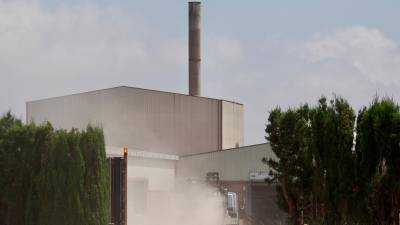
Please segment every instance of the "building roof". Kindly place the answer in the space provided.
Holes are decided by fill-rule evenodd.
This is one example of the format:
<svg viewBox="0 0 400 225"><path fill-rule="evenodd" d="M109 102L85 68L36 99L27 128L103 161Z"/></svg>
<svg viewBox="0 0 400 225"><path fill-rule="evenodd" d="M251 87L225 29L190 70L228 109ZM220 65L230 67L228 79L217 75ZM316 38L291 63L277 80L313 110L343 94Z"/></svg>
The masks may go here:
<svg viewBox="0 0 400 225"><path fill-rule="evenodd" d="M89 124L101 126L104 131L106 144L112 146L124 146L144 151L176 155L195 153L232 147L243 144L243 104L217 99L192 96L183 94L123 86L110 88L31 101L26 103L26 122L42 123L48 121L56 128L68 129L72 128L83 129Z"/></svg>
<svg viewBox="0 0 400 225"><path fill-rule="evenodd" d="M127 88L146 91L152 92L163 93L167 94L176 95L185 96L193 98L200 98L212 100L217 100L234 103L234 104L243 105L243 104L233 101L229 100L212 98L200 96L193 96L186 94L170 92L157 90L148 89L135 87L125 86L117 86L115 87L107 88L90 91L83 92L71 94L64 95L60 96L51 97L40 99L32 100L25 102L28 103L46 100L59 98L71 96L76 95L93 93L98 92L106 91L112 89Z"/></svg>
<svg viewBox="0 0 400 225"><path fill-rule="evenodd" d="M215 150L204 152L191 154L181 155L180 158L195 156L200 155L215 153L219 153L229 151L237 151L250 149L250 148L263 145L267 146L268 145L269 147L270 143L268 142L264 142L266 143L261 143L249 145L242 146L231 148L223 149L219 150Z"/></svg>

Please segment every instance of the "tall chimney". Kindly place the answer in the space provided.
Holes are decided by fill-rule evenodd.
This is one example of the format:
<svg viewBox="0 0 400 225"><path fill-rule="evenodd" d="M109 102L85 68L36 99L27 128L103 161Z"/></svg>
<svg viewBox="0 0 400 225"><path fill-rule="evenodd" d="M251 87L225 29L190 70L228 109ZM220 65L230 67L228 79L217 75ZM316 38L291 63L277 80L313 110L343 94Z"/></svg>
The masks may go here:
<svg viewBox="0 0 400 225"><path fill-rule="evenodd" d="M200 69L201 61L201 34L200 30L201 12L201 1L189 1L189 43L188 47L189 51L189 95L194 96L201 96L201 84L200 75L201 67Z"/></svg>

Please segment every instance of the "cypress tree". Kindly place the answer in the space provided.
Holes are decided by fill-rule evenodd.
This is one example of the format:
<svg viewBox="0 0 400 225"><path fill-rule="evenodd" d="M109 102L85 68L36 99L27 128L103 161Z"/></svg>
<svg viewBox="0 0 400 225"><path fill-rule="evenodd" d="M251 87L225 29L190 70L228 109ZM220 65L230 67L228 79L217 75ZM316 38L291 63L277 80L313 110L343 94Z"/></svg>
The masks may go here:
<svg viewBox="0 0 400 225"><path fill-rule="evenodd" d="M82 132L81 143L81 148L83 152L83 157L85 162L84 189L83 195L84 217L87 225L107 224L109 220L109 208L107 203L109 203L108 178L106 159L104 137L101 129L88 126L86 132Z"/></svg>
<svg viewBox="0 0 400 225"><path fill-rule="evenodd" d="M66 198L65 205L65 209L66 213L69 217L65 223L67 225L84 224L84 214L82 202L81 197L81 193L85 191L83 187L85 166L84 163L82 152L80 148L80 133L76 129L72 129L67 135L68 149L68 168L66 172L66 182L65 191L68 197Z"/></svg>
<svg viewBox="0 0 400 225"><path fill-rule="evenodd" d="M27 189L30 185L31 181L28 179L31 166L29 162L29 150L31 135L29 128L23 125L21 121L16 119L8 112L3 119L3 124L5 129L2 133L2 150L5 155L5 181L4 194L7 207L7 214L5 217L6 224L25 224L25 207L28 193Z"/></svg>
<svg viewBox="0 0 400 225"><path fill-rule="evenodd" d="M40 209L42 209L40 204L39 193L41 192L40 185L40 177L42 169L42 158L46 157L44 149L48 149L52 142L52 128L49 123L39 127L37 127L33 124L30 124L30 129L34 130L33 141L31 148L31 153L29 157L31 166L30 176L31 184L29 188L28 199L27 199L25 215L26 213L26 219L25 224L30 225L35 225L40 224Z"/></svg>
<svg viewBox="0 0 400 225"><path fill-rule="evenodd" d="M64 130L54 130L48 122L38 127L33 124L25 125L19 120L14 118L10 112L0 118L0 224L19 225L65 225L73 225L77 224L86 225L97 225L102 224L106 225L109 221L109 212L108 179L103 131L98 128L88 127L86 131L81 132L75 129L68 132Z"/></svg>
<svg viewBox="0 0 400 225"><path fill-rule="evenodd" d="M286 205L281 205L283 209L287 209L293 224L308 223L313 222L331 224L340 224L351 220L351 196L354 184L353 178L354 174L353 134L355 114L349 104L342 98L334 98L329 105L324 97L319 100L319 104L315 108L310 108L306 105L283 112L278 108L270 112L266 131L268 140L278 160L269 159L268 163L272 169L273 180L278 181L278 199L285 200Z"/></svg>
<svg viewBox="0 0 400 225"><path fill-rule="evenodd" d="M400 113L399 106L394 103L392 99L382 99L384 100L375 99L373 103L359 114L359 132L357 136L357 145L356 147L358 155L358 172L360 179L359 185L362 192L370 199L369 204L369 211L372 216L372 222L375 224L398 224L400 209L400 165Z"/></svg>
<svg viewBox="0 0 400 225"><path fill-rule="evenodd" d="M40 206L39 215L39 223L43 225L48 225L53 224L54 220L55 197L57 188L54 179L55 158L54 153L55 155L55 134L53 129L50 124L46 124L46 129L49 133L49 144L42 147L41 153L40 170L38 180L38 188L39 208Z"/></svg>
<svg viewBox="0 0 400 225"><path fill-rule="evenodd" d="M279 206L288 212L290 219L293 224L299 224L303 218L301 216L310 202L311 196L311 188L313 167L310 152L308 146L310 132L309 131L308 120L309 110L307 105L305 105L295 110L290 109L284 113L278 108L272 110L269 117L269 123L266 129L267 135L266 139L270 142L272 150L279 160L271 159L265 160L271 168L272 181L278 182L277 189Z"/></svg>

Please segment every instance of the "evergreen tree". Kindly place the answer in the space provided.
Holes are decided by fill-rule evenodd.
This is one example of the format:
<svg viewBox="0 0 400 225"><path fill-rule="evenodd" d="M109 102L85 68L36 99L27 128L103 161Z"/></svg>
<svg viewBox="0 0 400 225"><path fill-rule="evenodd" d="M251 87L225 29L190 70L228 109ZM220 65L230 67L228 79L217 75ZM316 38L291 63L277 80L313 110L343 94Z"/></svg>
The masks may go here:
<svg viewBox="0 0 400 225"><path fill-rule="evenodd" d="M53 130L49 123L42 126L38 127L30 123L30 129L35 130L33 137L33 142L31 146L31 153L29 157L30 161L31 169L29 179L31 182L29 189L25 212L26 216L25 224L29 225L33 225L40 224L40 210L44 208L40 205L40 201L39 196L41 191L40 182L41 181L40 177L42 169L42 162L43 158L46 158L45 150L48 149L52 142L52 134Z"/></svg>
<svg viewBox="0 0 400 225"><path fill-rule="evenodd" d="M85 169L84 182L83 184L85 192L83 192L84 216L86 220L85 224L89 225L106 224L109 220L109 208L105 202L109 203L108 178L104 138L102 131L100 129L88 126L85 132L82 133L81 143L80 145L82 150L85 163Z"/></svg>
<svg viewBox="0 0 400 225"><path fill-rule="evenodd" d="M360 193L364 194L360 197L367 197L370 199L369 204L369 212L372 218L373 224L399 224L400 202L400 113L399 106L394 103L391 99L382 99L384 100L375 99L371 106L370 106L359 113L359 120L356 151L358 156L357 159Z"/></svg>
<svg viewBox="0 0 400 225"><path fill-rule="evenodd" d="M64 130L54 130L49 123L38 126L31 124L25 125L19 120L14 118L9 112L0 119L0 224L17 225L55 225L73 225L77 224L86 225L109 224L109 200L107 167L103 133L101 129L90 127L81 132L75 129L68 132Z"/></svg>
<svg viewBox="0 0 400 225"><path fill-rule="evenodd" d="M321 98L317 106L310 108L306 106L284 111L278 108L271 111L266 129L267 138L278 160L270 159L266 161L272 169L272 180L277 182L278 205L288 212L293 224L299 224L299 211L304 213L303 221L312 224L326 224L330 225L343 224L399 224L400 202L400 107L390 99L376 100L369 106L359 111L357 120L351 107L344 99L336 97L328 103L326 98Z"/></svg>
<svg viewBox="0 0 400 225"><path fill-rule="evenodd" d="M67 140L69 149L68 154L69 163L68 164L68 168L66 172L66 182L65 191L68 196L66 199L65 206L66 214L70 216L65 223L67 225L84 224L84 211L81 196L84 191L83 186L85 170L85 165L82 152L80 148L81 135L78 130L72 129L67 135ZM104 205L104 202L99 203Z"/></svg>
<svg viewBox="0 0 400 225"><path fill-rule="evenodd" d="M286 209L294 224L313 222L331 224L340 224L352 220L351 211L352 203L349 197L353 194L354 180L354 172L353 135L355 115L351 107L344 99L335 97L328 105L326 98L321 98L318 105L312 109L306 105L283 112L278 108L270 112L266 131L268 140L278 160L269 159L268 163L272 169L272 179L278 182L278 199L285 204L280 207Z"/></svg>
<svg viewBox="0 0 400 225"><path fill-rule="evenodd" d="M278 198L285 201L280 201L284 205L280 205L281 209L286 209L293 224L297 224L301 222L301 213L309 203L310 199L311 191L310 185L312 176L312 162L310 159L308 144L309 139L308 114L308 107L306 105L297 110L290 109L286 112L282 112L279 108L273 109L270 113L266 130L267 134L267 139L270 143L272 149L278 160L272 159L266 160L271 169L272 181L277 182Z"/></svg>

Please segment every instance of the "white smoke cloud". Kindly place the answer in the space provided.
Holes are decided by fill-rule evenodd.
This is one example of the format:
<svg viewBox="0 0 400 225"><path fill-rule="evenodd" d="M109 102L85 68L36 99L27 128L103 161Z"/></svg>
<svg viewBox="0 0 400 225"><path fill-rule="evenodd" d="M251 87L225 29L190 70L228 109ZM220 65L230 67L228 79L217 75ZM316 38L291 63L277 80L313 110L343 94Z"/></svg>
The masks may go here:
<svg viewBox="0 0 400 225"><path fill-rule="evenodd" d="M205 185L198 184L189 186L181 184L176 191L162 192L149 192L147 209L142 213L131 216L131 223L138 225L158 225L162 224L167 225L219 225L223 224L225 212L223 198L216 189L214 189Z"/></svg>
<svg viewBox="0 0 400 225"><path fill-rule="evenodd" d="M213 37L209 37L205 40L206 44L205 54L203 57L204 64L208 67L212 68L229 67L235 64L243 62L244 54L243 44L238 40L232 38L219 36L217 37Z"/></svg>
<svg viewBox="0 0 400 225"><path fill-rule="evenodd" d="M382 32L374 28L358 27L353 27L345 29L328 32L315 34L312 39L305 44L305 56L312 63L322 63L327 61L331 61L339 63L343 63L355 69L360 73L365 76L373 82L383 83L385 85L400 85L399 73L400 69L400 48L394 41L384 36Z"/></svg>
<svg viewBox="0 0 400 225"><path fill-rule="evenodd" d="M50 10L38 1L30 1L26 0L12 1L0 0L0 75L2 79L0 86L0 109L1 113L11 108L19 117L24 117L25 111L24 102L36 99L122 85L128 85L165 90L175 90L184 85L185 76L180 76L179 67L185 65L183 59L184 51L174 38L164 38L158 31L147 24L144 19L117 6L100 6L88 1L74 5L58 5Z"/></svg>
<svg viewBox="0 0 400 225"><path fill-rule="evenodd" d="M208 76L215 76L208 85L220 86L214 90L210 90L212 94L245 103L245 143L255 143L264 141L265 129L269 110L278 105L282 107L296 106L303 103L309 103L314 104L321 95L329 97L334 93L347 99L357 111L363 105L368 105L376 94L380 96L390 96L400 103L400 49L397 42L389 38L376 28L362 27L358 26L315 33L308 39L304 41L292 42L277 39L267 41L263 43L242 43L244 55L241 61L226 68L222 71L212 70Z"/></svg>

